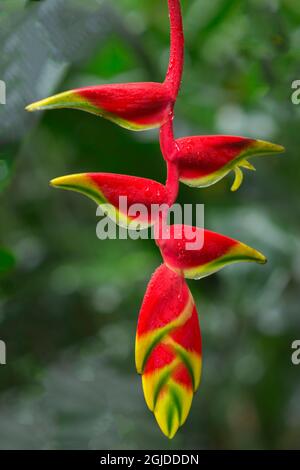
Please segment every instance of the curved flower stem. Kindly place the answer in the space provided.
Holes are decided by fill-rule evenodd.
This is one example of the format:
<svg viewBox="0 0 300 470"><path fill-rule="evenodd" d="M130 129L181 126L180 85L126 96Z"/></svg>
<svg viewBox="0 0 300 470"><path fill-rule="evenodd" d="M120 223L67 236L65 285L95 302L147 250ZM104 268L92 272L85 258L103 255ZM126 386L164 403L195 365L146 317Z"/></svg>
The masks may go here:
<svg viewBox="0 0 300 470"><path fill-rule="evenodd" d="M155 224L153 228L154 239L157 246L160 250L162 248L164 244L163 240L168 239L169 226L167 224L167 220L168 212L169 208L165 208L160 212L159 217L159 219Z"/></svg>
<svg viewBox="0 0 300 470"><path fill-rule="evenodd" d="M172 206L176 200L178 195L179 185L179 173L178 168L176 164L171 162L167 162L167 174L166 187L168 195L168 206Z"/></svg>
<svg viewBox="0 0 300 470"><path fill-rule="evenodd" d="M160 143L161 151L165 161L169 162L173 161L177 151L177 148L174 136L173 125L174 114L172 109L170 112L169 117L166 123L161 126L160 131Z"/></svg>
<svg viewBox="0 0 300 470"><path fill-rule="evenodd" d="M176 100L180 88L183 70L184 58L184 39L182 19L180 0L168 0L169 13L170 19L170 55L169 64L165 80L165 83L170 87L174 101Z"/></svg>
<svg viewBox="0 0 300 470"><path fill-rule="evenodd" d="M164 83L168 86L171 92L175 104L177 97L181 83L184 61L184 39L182 18L180 0L168 0L169 13L170 19L170 53L169 64ZM177 149L174 137L173 129L174 105L171 107L168 120L160 129L160 143L163 156L166 161L173 161Z"/></svg>
<svg viewBox="0 0 300 470"><path fill-rule="evenodd" d="M168 205L161 211L159 219L154 228L154 237L157 245L160 246L162 240L167 234L168 229L167 222L169 207L173 205L178 195L179 183L179 175L177 165L173 163L177 150L173 129L174 107L172 104L167 122L160 128L160 144L162 153L164 158L167 163L167 176L166 187L168 195ZM184 39L180 0L168 0L169 13L170 19L170 55L169 64L164 84L170 89L174 103L175 103L180 88L183 70L184 56Z"/></svg>
<svg viewBox="0 0 300 470"><path fill-rule="evenodd" d="M177 198L179 187L179 177L177 165L171 162L167 162L167 173L166 188L168 196L167 200L167 204L164 205L159 214L159 218L157 222L154 227L154 238L156 243L159 248L161 244L161 240L168 237L168 232L169 228L167 224L168 213L171 206L173 205Z"/></svg>

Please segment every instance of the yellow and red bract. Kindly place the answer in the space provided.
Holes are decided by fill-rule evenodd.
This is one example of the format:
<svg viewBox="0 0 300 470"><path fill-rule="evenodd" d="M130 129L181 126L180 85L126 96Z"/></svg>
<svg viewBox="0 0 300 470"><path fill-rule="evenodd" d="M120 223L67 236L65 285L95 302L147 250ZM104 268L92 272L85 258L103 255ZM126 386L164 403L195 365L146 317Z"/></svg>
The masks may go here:
<svg viewBox="0 0 300 470"><path fill-rule="evenodd" d="M266 263L266 258L263 254L239 241L233 239L205 229L184 225L173 225L168 227L166 235L158 242L165 264L171 269L187 278L194 279L200 279L216 272L226 266L230 264L244 261L249 262L256 262L262 264Z"/></svg>
<svg viewBox="0 0 300 470"><path fill-rule="evenodd" d="M264 141L241 137L217 135L218 136L197 136L181 138L176 140L177 150L174 161L177 163L180 181L190 186L197 187L207 187L217 182L233 170L235 173L235 180L231 189L234 191L238 189L242 182L243 176L241 168L256 170L248 161L248 157L280 153L285 150L282 146Z"/></svg>
<svg viewBox="0 0 300 470"><path fill-rule="evenodd" d="M28 111L65 108L72 108L88 112L105 118L127 129L136 131L140 131L159 127L166 122L174 100L172 97L171 87L166 83L148 82L139 82L137 83L113 84L95 86L71 90L38 101L26 107Z"/></svg>
<svg viewBox="0 0 300 470"><path fill-rule="evenodd" d="M202 366L201 353L201 336L197 312L193 298L183 277L168 269L166 265L161 265L152 276L146 292L139 316L137 329L135 354L137 371L142 375L142 381L145 399L149 408L154 414L163 433L170 438L174 436L180 426L185 422L191 406L193 395L199 386Z"/></svg>
<svg viewBox="0 0 300 470"><path fill-rule="evenodd" d="M53 186L63 189L72 190L83 194L95 201L99 205L105 205L105 212L117 223L122 226L126 227L130 226L131 229L146 228L152 225L159 216L159 211L153 210L153 205L159 206L168 204L168 194L165 186L154 180L132 176L107 173L82 173L55 178L49 183Z"/></svg>

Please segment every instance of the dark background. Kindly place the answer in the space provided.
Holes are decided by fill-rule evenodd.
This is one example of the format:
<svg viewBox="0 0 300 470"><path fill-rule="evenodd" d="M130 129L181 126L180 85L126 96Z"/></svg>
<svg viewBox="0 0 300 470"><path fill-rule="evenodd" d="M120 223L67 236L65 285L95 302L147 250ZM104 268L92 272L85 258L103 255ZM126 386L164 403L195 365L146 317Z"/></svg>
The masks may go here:
<svg viewBox="0 0 300 470"><path fill-rule="evenodd" d="M186 424L171 443L162 435L145 404L134 364L134 338L138 312L150 275L160 262L160 256L153 241L99 241L96 237L96 205L81 196L50 189L47 182L54 177L74 172L105 171L144 176L164 182L165 168L159 149L157 131L132 133L90 114L67 110L32 115L23 111L26 104L59 91L99 83L163 79L168 59L169 31L166 0L46 0L38 2L2 0L0 4L0 79L6 81L8 102L0 107L0 337L7 345L7 366L0 366L0 449L103 449L300 448L300 368L291 363L291 343L300 337L299 291L300 287L300 107L291 103L291 83L300 77L300 3L295 0L182 0L186 38L186 64L182 88L176 108L176 136L223 133L248 136L272 141L287 146L285 155L253 160L258 172L247 172L243 185L236 194L229 191L233 175L204 191L181 186L179 201L183 203L205 203L205 227L241 240L264 252L270 261L266 266L236 265L206 279L189 283L197 304L202 328L204 363L202 382Z"/></svg>

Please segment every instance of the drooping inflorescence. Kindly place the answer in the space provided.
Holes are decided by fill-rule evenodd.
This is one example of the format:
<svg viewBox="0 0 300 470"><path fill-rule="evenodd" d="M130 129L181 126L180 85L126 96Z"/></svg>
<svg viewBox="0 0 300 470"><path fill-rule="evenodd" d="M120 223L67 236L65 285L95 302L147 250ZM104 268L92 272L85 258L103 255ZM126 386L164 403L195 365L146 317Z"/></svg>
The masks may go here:
<svg viewBox="0 0 300 470"><path fill-rule="evenodd" d="M195 136L175 139L173 129L174 107L181 83L184 59L184 40L180 0L168 0L170 20L170 59L165 79L162 83L146 82L95 86L67 91L26 106L28 111L63 108L72 108L85 111L104 117L125 128L136 131L160 128L160 146L167 168L167 179L165 185L145 178L105 173L87 173L64 176L50 181L53 186L79 192L91 198L99 205L105 204L117 216L115 220L121 225L143 228L154 226L155 241L161 252L163 263L154 273L149 283L138 319L135 354L137 371L141 374L145 400L165 435L172 438L188 416L193 396L199 385L202 365L201 338L198 316L193 298L184 278L198 279L211 274L229 264L242 261L266 262L264 255L242 243L222 235L195 227L166 224L168 210L176 200L178 193L179 181L194 187L204 187L214 184L230 172L235 171L235 179L231 190L237 190L243 179L242 168L255 170L248 158L257 155L277 153L284 151L282 146L259 140L230 136ZM120 205L120 196L127 197L127 208L134 204L144 204L149 210L152 205L163 205L168 208L155 216L132 215ZM190 250L187 246L199 235L203 237L202 248ZM168 230L168 236L162 236L162 230Z"/></svg>

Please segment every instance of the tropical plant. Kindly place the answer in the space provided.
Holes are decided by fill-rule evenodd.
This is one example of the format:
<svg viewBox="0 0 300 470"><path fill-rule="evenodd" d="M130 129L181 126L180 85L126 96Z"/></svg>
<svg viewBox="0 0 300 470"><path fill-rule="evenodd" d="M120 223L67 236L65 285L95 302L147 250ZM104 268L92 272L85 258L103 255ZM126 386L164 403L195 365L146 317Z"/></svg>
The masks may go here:
<svg viewBox="0 0 300 470"><path fill-rule="evenodd" d="M87 173L64 176L50 181L53 186L82 193L91 198L98 204L107 204L116 215L118 224L143 228L153 225L156 244L162 253L163 263L154 273L147 289L138 319L135 354L137 371L141 374L145 400L165 435L172 438L188 416L193 396L199 385L202 365L201 337L198 316L192 295L184 278L199 279L209 275L230 264L242 261L254 261L262 264L267 261L263 254L238 241L210 231L183 225L167 225L168 211L176 200L178 193L179 181L194 187L204 187L214 184L233 170L236 174L231 190L237 190L243 179L242 168L255 170L248 158L257 155L277 153L284 151L282 146L249 138L229 136L195 136L175 139L173 130L174 108L181 83L184 59L184 39L180 0L168 0L170 19L170 58L165 80L161 83L147 82L93 86L67 91L39 101L27 106L28 111L64 108L73 108L89 112L110 120L127 129L139 131L160 127L160 146L167 168L167 177L165 185L152 180L132 176L103 173ZM128 206L142 202L148 209L154 204L164 205L165 209L153 217L133 216L121 208L120 196L127 196ZM203 235L204 242L202 248L190 250L187 244L199 235ZM186 237L187 229L193 237Z"/></svg>

